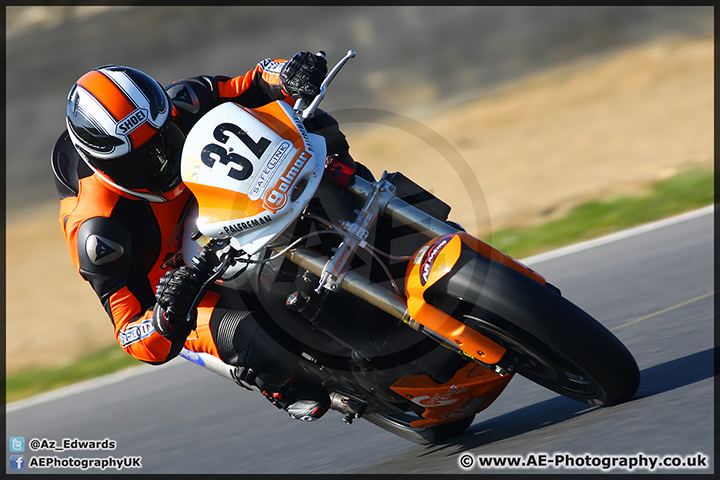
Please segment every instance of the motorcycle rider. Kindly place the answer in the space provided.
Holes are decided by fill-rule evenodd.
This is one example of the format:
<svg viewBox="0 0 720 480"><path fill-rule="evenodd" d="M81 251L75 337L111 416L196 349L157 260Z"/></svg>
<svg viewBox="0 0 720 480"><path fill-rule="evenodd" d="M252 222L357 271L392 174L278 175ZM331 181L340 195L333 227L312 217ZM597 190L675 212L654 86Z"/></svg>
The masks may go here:
<svg viewBox="0 0 720 480"><path fill-rule="evenodd" d="M181 248L184 219L194 198L181 181L180 156L186 133L208 111L221 103L232 101L252 109L280 99L294 105L294 98L316 96L327 69L324 57L300 51L289 60L265 59L244 75L232 78L225 76L198 76L177 81L164 88L147 74L129 67L111 65L95 68L81 77L71 89L67 99L66 128L53 148L52 160L60 202L60 222L73 262L82 277L91 284L112 321L119 345L134 358L152 364L161 364L177 356L183 346L192 351L207 352L235 366L236 381L244 387L262 392L271 402L295 418L310 421L320 418L329 406L328 393L320 386L291 377L287 363L293 361L286 348L269 335L262 322L266 314L255 298L214 285L202 299L196 311L189 312L194 299L209 275L211 260L201 256L200 268L183 265ZM349 154L347 142L333 118L323 112L306 123L307 128L326 137L329 155L338 155L340 160L357 169ZM190 312L195 323L185 321Z"/></svg>

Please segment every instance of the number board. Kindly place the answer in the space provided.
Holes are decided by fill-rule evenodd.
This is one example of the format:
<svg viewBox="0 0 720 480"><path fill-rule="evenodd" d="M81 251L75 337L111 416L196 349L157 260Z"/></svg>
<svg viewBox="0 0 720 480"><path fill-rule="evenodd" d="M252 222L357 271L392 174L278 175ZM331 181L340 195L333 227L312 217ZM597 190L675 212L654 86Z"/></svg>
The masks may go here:
<svg viewBox="0 0 720 480"><path fill-rule="evenodd" d="M193 127L185 142L182 157L182 180L192 188L192 184L200 184L232 191L246 195L253 200L258 199L284 164L295 156L299 148L303 148L302 137L295 132L282 132L286 137L288 133L294 134L297 146L285 139L244 108L232 103L225 103L210 111Z"/></svg>

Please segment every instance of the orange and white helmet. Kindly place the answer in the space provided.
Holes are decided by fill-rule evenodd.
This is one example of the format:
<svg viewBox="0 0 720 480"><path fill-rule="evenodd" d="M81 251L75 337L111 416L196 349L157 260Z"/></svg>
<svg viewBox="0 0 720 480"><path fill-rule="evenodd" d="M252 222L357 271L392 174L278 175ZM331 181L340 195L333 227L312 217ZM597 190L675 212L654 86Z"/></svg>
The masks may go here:
<svg viewBox="0 0 720 480"><path fill-rule="evenodd" d="M235 247L251 254L258 252L285 230L300 214L317 190L325 167L326 148L324 139L318 135L308 133L287 102L275 102L252 110L229 101L214 108L199 120L188 134L182 156L182 177L185 184L194 194L198 202L197 229L206 236L213 238L230 238Z"/></svg>
<svg viewBox="0 0 720 480"><path fill-rule="evenodd" d="M179 195L184 188L180 176L180 156L185 136L172 119L171 114L172 105L167 94L160 84L145 73L129 67L108 65L90 71L78 79L68 95L66 118L68 132L72 142L83 159L103 180L126 193L152 201L161 202L171 200Z"/></svg>

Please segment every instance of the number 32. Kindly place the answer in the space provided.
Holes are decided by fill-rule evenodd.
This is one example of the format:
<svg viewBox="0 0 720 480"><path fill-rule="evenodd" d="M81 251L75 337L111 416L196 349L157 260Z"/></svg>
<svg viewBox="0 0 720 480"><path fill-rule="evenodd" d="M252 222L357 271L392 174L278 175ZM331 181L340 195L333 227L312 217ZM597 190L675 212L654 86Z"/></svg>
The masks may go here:
<svg viewBox="0 0 720 480"><path fill-rule="evenodd" d="M209 167L213 167L216 160L225 165L231 162L237 165L238 168L230 168L228 174L231 178L242 181L250 177L253 170L253 166L250 160L236 153L229 153L223 146L212 143L205 146L201 153L201 159L203 163ZM269 139L262 137L259 141L255 142L245 131L235 124L227 123L221 123L213 130L213 135L215 139L222 143L226 143L229 138L225 133L226 130L233 134L244 143L253 154L259 159L271 143Z"/></svg>

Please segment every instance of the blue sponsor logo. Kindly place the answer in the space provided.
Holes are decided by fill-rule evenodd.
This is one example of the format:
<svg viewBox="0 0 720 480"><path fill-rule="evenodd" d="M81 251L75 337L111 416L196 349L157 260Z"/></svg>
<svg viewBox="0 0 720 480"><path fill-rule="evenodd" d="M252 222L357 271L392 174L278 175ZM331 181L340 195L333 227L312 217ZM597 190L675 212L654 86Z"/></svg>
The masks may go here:
<svg viewBox="0 0 720 480"><path fill-rule="evenodd" d="M196 353L185 348L180 351L179 355L184 358L196 364L201 366L205 366L205 363L201 357Z"/></svg>
<svg viewBox="0 0 720 480"><path fill-rule="evenodd" d="M123 348L140 341L155 332L155 329L152 323L151 319L147 319L138 324L127 327L125 331L120 331L118 334L118 340Z"/></svg>

